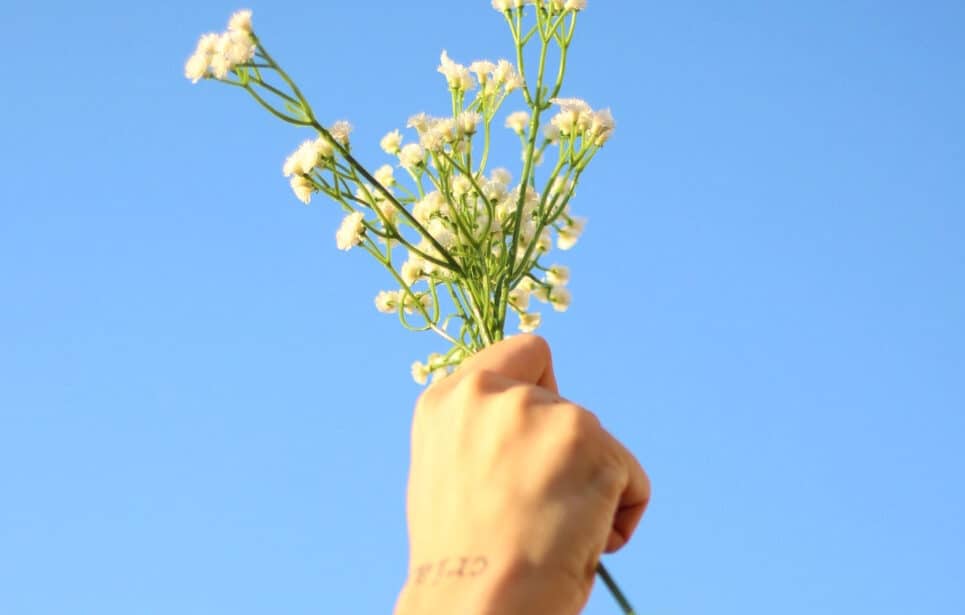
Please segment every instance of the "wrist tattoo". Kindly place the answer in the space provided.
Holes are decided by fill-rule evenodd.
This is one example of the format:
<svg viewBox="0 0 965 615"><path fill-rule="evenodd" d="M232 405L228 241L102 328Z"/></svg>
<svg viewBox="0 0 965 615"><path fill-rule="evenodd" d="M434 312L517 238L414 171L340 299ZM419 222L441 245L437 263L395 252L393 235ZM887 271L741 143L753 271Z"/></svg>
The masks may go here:
<svg viewBox="0 0 965 615"><path fill-rule="evenodd" d="M488 567L488 559L484 556L460 556L462 557L444 558L437 561L418 565L412 571L411 580L414 585L435 585L448 580L477 577L483 574Z"/></svg>

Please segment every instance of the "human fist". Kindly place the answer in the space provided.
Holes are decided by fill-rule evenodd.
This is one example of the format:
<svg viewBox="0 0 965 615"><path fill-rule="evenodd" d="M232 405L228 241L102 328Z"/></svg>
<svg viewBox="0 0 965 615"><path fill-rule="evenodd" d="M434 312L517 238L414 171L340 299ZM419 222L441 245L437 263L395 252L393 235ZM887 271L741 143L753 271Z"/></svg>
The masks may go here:
<svg viewBox="0 0 965 615"><path fill-rule="evenodd" d="M410 574L397 603L396 615L505 615L542 613L561 615L580 613L588 598L600 554L617 550L629 540L646 507L650 492L649 480L636 459L604 429L592 413L559 397L547 342L534 335L520 335L495 344L469 359L456 373L427 389L418 401L412 427L412 456L408 489L408 516L410 547Z"/></svg>

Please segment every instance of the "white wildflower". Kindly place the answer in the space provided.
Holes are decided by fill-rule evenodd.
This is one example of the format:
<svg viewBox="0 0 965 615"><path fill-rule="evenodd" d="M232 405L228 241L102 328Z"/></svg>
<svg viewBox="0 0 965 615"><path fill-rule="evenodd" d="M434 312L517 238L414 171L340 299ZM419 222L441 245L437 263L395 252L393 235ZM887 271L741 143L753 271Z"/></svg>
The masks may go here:
<svg viewBox="0 0 965 615"><path fill-rule="evenodd" d="M341 120L334 123L329 130L330 133L335 141L343 146L347 147L349 144L349 135L353 129L352 125L347 121Z"/></svg>
<svg viewBox="0 0 965 615"><path fill-rule="evenodd" d="M295 175L301 175L309 173L314 167L316 160L312 159L306 168L306 154L314 141L308 140L302 143L297 150L286 159L283 166L283 174L287 177Z"/></svg>
<svg viewBox="0 0 965 615"><path fill-rule="evenodd" d="M314 140L314 147L317 153L317 159L324 160L328 160L332 159L334 152L334 146L328 139L323 136L320 136Z"/></svg>
<svg viewBox="0 0 965 615"><path fill-rule="evenodd" d="M496 219L501 223L512 222L511 218L517 207L517 202L513 193L509 193L498 203L496 205L495 209Z"/></svg>
<svg viewBox="0 0 965 615"><path fill-rule="evenodd" d="M560 286L564 286L570 281L570 273L569 268L558 264L554 264L546 271L546 281L555 287Z"/></svg>
<svg viewBox="0 0 965 615"><path fill-rule="evenodd" d="M492 179L485 182L482 187L483 196L490 202L499 202L506 194L507 190L507 186L505 183Z"/></svg>
<svg viewBox="0 0 965 615"><path fill-rule="evenodd" d="M538 313L521 313L519 317L520 318L519 325L520 330L527 333L532 332L537 328L538 328L541 322L541 315Z"/></svg>
<svg viewBox="0 0 965 615"><path fill-rule="evenodd" d="M429 224L427 229L434 239L447 249L452 247L456 241L456 236L447 224L441 219L437 217L430 220Z"/></svg>
<svg viewBox="0 0 965 615"><path fill-rule="evenodd" d="M496 64L490 61L484 60L472 62L469 67L470 72L474 73L480 84L485 84L496 69Z"/></svg>
<svg viewBox="0 0 965 615"><path fill-rule="evenodd" d="M482 118L480 113L473 111L462 111L456 119L457 127L461 134L472 135L476 133L478 125Z"/></svg>
<svg viewBox="0 0 965 615"><path fill-rule="evenodd" d="M442 366L435 369L431 372L431 382L434 384L442 380L451 374L449 366Z"/></svg>
<svg viewBox="0 0 965 615"><path fill-rule="evenodd" d="M252 32L252 10L242 10L234 13L230 18L228 24L228 30L235 32L243 32L248 33Z"/></svg>
<svg viewBox="0 0 965 615"><path fill-rule="evenodd" d="M320 137L314 140L305 140L294 153L287 158L283 166L283 172L285 176L302 175L311 173L320 160L330 158L332 154L332 146L324 137Z"/></svg>
<svg viewBox="0 0 965 615"><path fill-rule="evenodd" d="M226 56L220 53L217 53L211 56L210 69L212 74L218 79L225 79L232 67L230 62Z"/></svg>
<svg viewBox="0 0 965 615"><path fill-rule="evenodd" d="M196 52L188 59L185 65L185 77L195 83L205 76L208 70L211 56Z"/></svg>
<svg viewBox="0 0 965 615"><path fill-rule="evenodd" d="M452 179L451 188L452 195L456 198L460 199L470 193L473 188L471 180L466 175L457 175Z"/></svg>
<svg viewBox="0 0 965 615"><path fill-rule="evenodd" d="M303 175L295 175L291 177L290 184L293 191L298 199L307 205L310 201L315 188L314 184L310 179Z"/></svg>
<svg viewBox="0 0 965 615"><path fill-rule="evenodd" d="M507 92L512 91L523 86L524 81L517 71L514 65L507 60L503 59L498 61L497 65L493 73L493 79L495 83L504 87Z"/></svg>
<svg viewBox="0 0 965 615"><path fill-rule="evenodd" d="M526 288L518 286L508 293L508 303L520 312L524 312L528 309L530 300L530 291Z"/></svg>
<svg viewBox="0 0 965 615"><path fill-rule="evenodd" d="M592 113L592 108L584 100L577 98L554 98L549 101L561 107L561 110L566 111L576 111L579 113Z"/></svg>
<svg viewBox="0 0 965 615"><path fill-rule="evenodd" d="M452 118L430 118L427 121L427 129L420 133L420 143L426 150L434 152L440 152L445 145L454 141L454 134L456 126L456 120Z"/></svg>
<svg viewBox="0 0 965 615"><path fill-rule="evenodd" d="M375 171L374 177L378 183L387 188L396 183L393 173L393 168L391 165L385 164Z"/></svg>
<svg viewBox="0 0 965 615"><path fill-rule="evenodd" d="M475 85L475 81L470 72L466 67L451 60L445 50L443 50L440 57L440 65L437 71L444 75L450 88L455 90L459 90L464 92L472 89Z"/></svg>
<svg viewBox="0 0 965 615"><path fill-rule="evenodd" d="M380 146L382 150L391 155L398 154L401 146L402 136L400 132L396 129L386 134L380 141Z"/></svg>
<svg viewBox="0 0 965 615"><path fill-rule="evenodd" d="M413 217L423 225L427 225L431 217L440 212L445 203L445 198L437 191L431 191L413 205Z"/></svg>
<svg viewBox="0 0 965 615"><path fill-rule="evenodd" d="M518 135L522 136L530 119L530 114L525 111L517 111L510 114L506 119L505 126L510 129Z"/></svg>
<svg viewBox="0 0 965 615"><path fill-rule="evenodd" d="M589 127L587 131L587 136L591 139L592 145L601 146L610 138L615 127L615 121L609 109L605 109L591 113Z"/></svg>
<svg viewBox="0 0 965 615"><path fill-rule="evenodd" d="M579 112L572 110L561 111L551 119L551 124L561 136L570 136L576 132L579 120ZM551 134L546 134L547 138L552 141Z"/></svg>
<svg viewBox="0 0 965 615"><path fill-rule="evenodd" d="M426 385L430 373L429 366L418 361L412 362L411 373L413 379L418 385Z"/></svg>
<svg viewBox="0 0 965 615"><path fill-rule="evenodd" d="M419 144L414 143L403 146L398 155L402 167L411 171L424 163L425 153L422 147Z"/></svg>
<svg viewBox="0 0 965 615"><path fill-rule="evenodd" d="M244 63L250 60L254 55L256 49L253 40L248 32L242 31L231 31L223 33L219 38L216 55L221 55L226 59L229 70L238 64Z"/></svg>
<svg viewBox="0 0 965 615"><path fill-rule="evenodd" d="M399 214L398 210L394 203L387 199L377 200L375 207L388 223L393 223L397 218Z"/></svg>
<svg viewBox="0 0 965 615"><path fill-rule="evenodd" d="M572 218L567 225L558 231L557 245L562 250L567 250L573 247L577 242L585 228L586 220L582 218Z"/></svg>
<svg viewBox="0 0 965 615"><path fill-rule="evenodd" d="M432 299L429 293L417 293L414 299L411 293L405 292L403 300L403 306L406 313L411 314L421 307L422 310L428 310L432 304Z"/></svg>
<svg viewBox="0 0 965 615"><path fill-rule="evenodd" d="M420 134L426 131L428 128L430 118L426 113L422 112L421 113L411 116L407 121L406 127L415 129Z"/></svg>
<svg viewBox="0 0 965 615"><path fill-rule="evenodd" d="M540 301L545 302L549 301L549 289L546 285L532 280L531 285L531 295Z"/></svg>
<svg viewBox="0 0 965 615"><path fill-rule="evenodd" d="M584 10L587 5L587 0L566 0L564 7L565 10L572 10L577 11Z"/></svg>
<svg viewBox="0 0 965 615"><path fill-rule="evenodd" d="M353 212L344 218L336 234L336 241L338 249L347 251L361 242L362 234L364 230L363 219L363 215L359 212Z"/></svg>
<svg viewBox="0 0 965 615"><path fill-rule="evenodd" d="M555 311L562 312L567 310L572 300L572 296L570 292L567 288L560 286L553 286L549 292L549 301Z"/></svg>
<svg viewBox="0 0 965 615"><path fill-rule="evenodd" d="M555 98L550 101L560 107L560 112L551 119L551 124L556 127L563 136L568 136L576 134L585 130L589 127L591 121L592 111L591 107L582 99L572 98Z"/></svg>
<svg viewBox="0 0 965 615"><path fill-rule="evenodd" d="M219 34L213 33L207 33L200 37L196 52L197 53L209 56L213 55L217 50L220 38Z"/></svg>
<svg viewBox="0 0 965 615"><path fill-rule="evenodd" d="M415 255L411 255L407 261L402 266L400 272L400 276L407 286L411 286L422 277L425 260Z"/></svg>
<svg viewBox="0 0 965 615"><path fill-rule="evenodd" d="M537 242L536 249L538 253L546 253L552 248L552 238L549 228L544 228Z"/></svg>
<svg viewBox="0 0 965 615"><path fill-rule="evenodd" d="M375 298L375 304L376 308L379 312L388 314L393 313L396 311L400 303L400 291L380 291Z"/></svg>
<svg viewBox="0 0 965 615"><path fill-rule="evenodd" d="M505 187L506 189L512 180L512 175L506 168L496 168L491 171L491 177L493 182L497 182Z"/></svg>

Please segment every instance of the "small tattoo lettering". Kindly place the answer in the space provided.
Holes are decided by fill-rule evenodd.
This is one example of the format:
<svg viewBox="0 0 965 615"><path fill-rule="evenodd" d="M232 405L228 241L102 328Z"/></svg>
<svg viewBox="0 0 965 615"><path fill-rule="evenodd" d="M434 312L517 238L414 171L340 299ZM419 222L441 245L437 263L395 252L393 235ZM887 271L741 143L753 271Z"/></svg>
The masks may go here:
<svg viewBox="0 0 965 615"><path fill-rule="evenodd" d="M482 575L488 567L488 559L484 556L461 556L452 558L444 558L434 562L417 565L412 569L411 582L415 585L436 585L447 579L455 580L465 578L473 578Z"/></svg>

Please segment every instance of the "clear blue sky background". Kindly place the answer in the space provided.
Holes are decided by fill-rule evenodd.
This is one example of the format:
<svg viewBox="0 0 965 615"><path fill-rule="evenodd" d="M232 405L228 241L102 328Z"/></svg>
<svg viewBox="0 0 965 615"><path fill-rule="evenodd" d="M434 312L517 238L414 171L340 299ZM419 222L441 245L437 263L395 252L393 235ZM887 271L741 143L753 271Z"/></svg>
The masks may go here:
<svg viewBox="0 0 965 615"><path fill-rule="evenodd" d="M963 613L965 597L965 3L949 1L593 2L580 25L566 93L614 108L619 131L587 175L573 208L591 219L585 239L562 260L574 269L572 310L548 316L544 332L554 347L563 393L591 408L642 460L652 475L655 499L634 543L609 562L643 614ZM371 298L387 279L363 254L335 249L336 208L321 200L307 209L294 199L279 171L283 159L305 135L273 120L235 90L183 80L182 65L201 32L222 29L234 3L26 2L3 2L0 199L0 613L18 615L389 613L405 572L404 497L410 411L418 390L407 376L409 362L440 346L375 313ZM418 110L441 111L445 92L435 68L442 47L460 60L507 55L507 33L488 1L254 2L256 27L277 58L300 80L323 119L352 119L360 157L381 165L376 139ZM598 587L587 613L616 613L610 598Z"/></svg>

